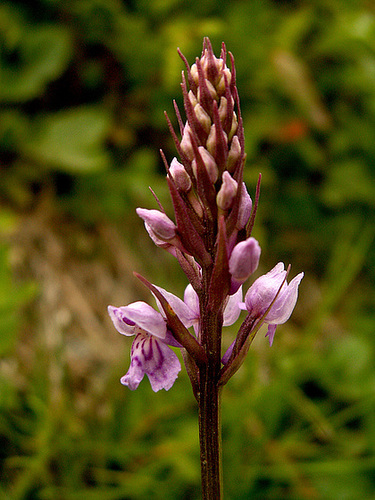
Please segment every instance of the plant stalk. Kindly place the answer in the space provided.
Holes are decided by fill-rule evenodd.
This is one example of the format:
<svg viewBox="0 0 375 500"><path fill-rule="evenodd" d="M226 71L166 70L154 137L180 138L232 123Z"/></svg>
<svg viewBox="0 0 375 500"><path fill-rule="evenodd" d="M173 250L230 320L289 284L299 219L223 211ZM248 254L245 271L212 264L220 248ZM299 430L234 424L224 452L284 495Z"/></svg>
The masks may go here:
<svg viewBox="0 0 375 500"><path fill-rule="evenodd" d="M200 373L199 412L199 427L201 470L202 492L202 500L220 500L222 497L222 463L221 434L220 395L221 390L218 386L216 368L213 372L213 368L209 363L205 369L201 369Z"/></svg>
<svg viewBox="0 0 375 500"><path fill-rule="evenodd" d="M208 360L207 364L200 367L199 372L199 390L198 394L199 414L199 433L201 466L202 500L222 500L222 457L221 434L221 388L218 383L221 366L221 340L223 316L222 311L212 310L209 303L209 295L208 291L211 274L211 270L203 269L203 282L205 292L201 301L201 323L200 327L201 343L207 355Z"/></svg>

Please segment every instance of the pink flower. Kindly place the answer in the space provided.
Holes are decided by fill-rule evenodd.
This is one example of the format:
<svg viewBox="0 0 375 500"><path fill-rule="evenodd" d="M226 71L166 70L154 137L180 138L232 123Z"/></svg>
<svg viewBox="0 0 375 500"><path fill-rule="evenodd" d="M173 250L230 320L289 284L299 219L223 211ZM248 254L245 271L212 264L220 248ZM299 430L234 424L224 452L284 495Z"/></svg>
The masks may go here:
<svg viewBox="0 0 375 500"><path fill-rule="evenodd" d="M259 243L255 238L250 237L243 241L242 241L235 246L231 254L229 261L229 270L232 279L231 286L231 293L234 293L258 267L261 250Z"/></svg>
<svg viewBox="0 0 375 500"><path fill-rule="evenodd" d="M179 346L168 329L163 315L144 302L139 301L122 307L109 306L108 311L116 329L122 334L128 336L135 335L131 350L131 362L129 370L126 375L121 378L121 383L128 386L132 390L136 389L146 373L151 383L152 389L156 392L162 389L169 390L176 379L181 368L178 357L167 345Z"/></svg>
<svg viewBox="0 0 375 500"><path fill-rule="evenodd" d="M276 299L264 320L269 325L267 334L270 345L272 345L275 332L277 325L285 323L291 315L295 306L298 295L298 287L305 273L299 273L288 285L286 280L284 281L286 274L283 263L278 263L271 271L257 279L249 289L245 296L245 302L240 307L245 309L251 313L254 317L262 317L274 299L282 284L281 289Z"/></svg>

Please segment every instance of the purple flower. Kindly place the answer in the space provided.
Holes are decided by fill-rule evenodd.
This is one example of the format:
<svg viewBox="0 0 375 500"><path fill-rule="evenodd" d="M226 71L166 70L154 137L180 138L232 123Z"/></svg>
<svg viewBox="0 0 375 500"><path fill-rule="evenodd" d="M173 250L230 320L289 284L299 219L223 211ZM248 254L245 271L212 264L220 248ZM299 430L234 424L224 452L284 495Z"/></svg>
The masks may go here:
<svg viewBox="0 0 375 500"><path fill-rule="evenodd" d="M259 244L255 238L250 237L235 246L231 254L229 261L229 271L232 278L231 289L231 293L235 292L239 287L258 267L261 250Z"/></svg>
<svg viewBox="0 0 375 500"><path fill-rule="evenodd" d="M163 342L157 339L158 338L143 331L136 335L131 350L131 362L129 370L121 379L121 383L127 386L132 390L136 389L146 373L150 381L151 387L155 393L161 389L169 390L172 386L181 368L180 363L175 353Z"/></svg>
<svg viewBox="0 0 375 500"><path fill-rule="evenodd" d="M252 207L252 201L250 196L246 188L245 183L242 183L241 190L242 196L241 194L241 199L239 207L237 223L236 224L236 228L239 230L243 229L246 225L251 215Z"/></svg>
<svg viewBox="0 0 375 500"><path fill-rule="evenodd" d="M203 146L198 146L198 150L203 162L210 180L213 184L217 181L218 177L218 168L214 159L211 155ZM199 176L197 167L197 163L196 159L193 159L192 164L192 169L196 178L200 177Z"/></svg>
<svg viewBox="0 0 375 500"><path fill-rule="evenodd" d="M176 235L176 227L174 223L169 219L167 215L157 210L153 210L138 208L136 210L138 216L144 220L146 228L150 234L150 229L154 235L159 239L163 241L168 241L173 239Z"/></svg>
<svg viewBox="0 0 375 500"><path fill-rule="evenodd" d="M232 295L228 297L227 302L224 309L223 318L223 326L229 326L235 323L239 317L241 310L240 305L242 302L243 293L242 295L242 286L240 286L238 290Z"/></svg>
<svg viewBox="0 0 375 500"><path fill-rule="evenodd" d="M192 182L189 176L184 167L177 159L178 158L173 158L170 165L169 172L175 182L177 187L182 191L187 193L191 190L192 186Z"/></svg>
<svg viewBox="0 0 375 500"><path fill-rule="evenodd" d="M228 171L224 171L222 177L222 184L216 198L218 207L224 211L228 210L231 208L238 189L238 184L231 176Z"/></svg>
<svg viewBox="0 0 375 500"><path fill-rule="evenodd" d="M275 332L277 325L285 323L289 318L295 306L298 295L298 287L305 273L299 273L288 285L285 279L286 275L283 263L278 263L271 271L257 279L249 289L245 296L245 302L240 307L249 311L254 318L261 318L274 299L282 284L282 287L276 299L264 320L269 326L266 336L268 336L270 345L272 345Z"/></svg>
<svg viewBox="0 0 375 500"><path fill-rule="evenodd" d="M159 311L143 302L136 302L123 307L108 306L109 314L116 328L121 334L135 336L132 346L130 368L120 381L131 389L136 389L146 373L154 391L171 388L181 368L179 359L169 346L181 348L185 364L197 399L207 391L204 387L211 359L216 361L221 353L221 334L217 327L232 325L239 317L241 309L249 311L239 330L236 338L223 357L224 366L219 378L219 385L226 383L243 362L252 340L264 320L268 325L267 335L271 346L277 325L286 322L295 307L299 285L304 273L299 274L288 284L286 280L287 273L282 263L254 282L242 302L242 285L258 266L261 250L259 244L251 235L258 206L261 176L259 176L253 204L244 182L244 169L246 156L243 123L236 83L234 57L229 53L231 70L227 66L227 51L223 43L219 59L215 57L209 39L205 38L201 57L191 66L179 51L186 68L181 84L185 119L174 102L179 128L178 134L167 114L167 122L179 156L169 163L162 150L161 154L167 173L167 181L174 212L173 221L167 216L158 198L154 195L160 210L139 208L135 211L143 219L147 232L155 244L171 253L177 260L189 281L182 300L135 273L155 297Z"/></svg>
<svg viewBox="0 0 375 500"><path fill-rule="evenodd" d="M177 356L166 344L178 345L168 330L166 321L162 315L147 304L139 301L122 307L109 306L108 311L116 329L122 334L129 336L135 335L131 350L131 363L127 374L121 378L121 383L128 386L131 390L135 390L146 373L151 383L152 389L156 392L162 389L169 390L176 379L181 367Z"/></svg>
<svg viewBox="0 0 375 500"><path fill-rule="evenodd" d="M236 293L228 297L224 308L223 317L223 326L230 326L236 322L241 312L240 304L242 303L242 287L240 286ZM184 301L190 310L192 315L192 324L197 337L199 338L199 325L200 313L199 298L190 283L186 288L184 294ZM190 325L185 324L187 327L192 325Z"/></svg>
<svg viewBox="0 0 375 500"><path fill-rule="evenodd" d="M173 294L158 286L154 285L162 295L163 295L186 328L188 328L192 326L196 317L196 312L190 306L190 305ZM162 307L159 303L158 299L155 296L158 307L164 317L164 313Z"/></svg>

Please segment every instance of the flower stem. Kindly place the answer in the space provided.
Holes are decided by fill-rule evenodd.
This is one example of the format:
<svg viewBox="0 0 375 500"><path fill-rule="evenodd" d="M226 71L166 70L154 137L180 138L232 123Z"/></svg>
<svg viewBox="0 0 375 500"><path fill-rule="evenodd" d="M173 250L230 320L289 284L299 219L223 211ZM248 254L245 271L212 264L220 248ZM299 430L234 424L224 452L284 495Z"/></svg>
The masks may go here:
<svg viewBox="0 0 375 500"><path fill-rule="evenodd" d="M213 367L209 363L205 369L201 369L200 374L199 411L199 428L200 446L201 466L202 500L220 500L222 497L222 475L221 452L221 427L220 404L220 394L221 390L218 386L216 369L212 370Z"/></svg>
<svg viewBox="0 0 375 500"><path fill-rule="evenodd" d="M208 362L199 368L199 389L198 393L199 415L199 431L201 464L202 500L220 500L222 496L222 463L220 402L221 388L218 383L221 366L221 338L223 317L222 311L214 310L210 305L208 289L212 270L203 269L203 281L205 292L202 297L200 323L201 343L207 354Z"/></svg>

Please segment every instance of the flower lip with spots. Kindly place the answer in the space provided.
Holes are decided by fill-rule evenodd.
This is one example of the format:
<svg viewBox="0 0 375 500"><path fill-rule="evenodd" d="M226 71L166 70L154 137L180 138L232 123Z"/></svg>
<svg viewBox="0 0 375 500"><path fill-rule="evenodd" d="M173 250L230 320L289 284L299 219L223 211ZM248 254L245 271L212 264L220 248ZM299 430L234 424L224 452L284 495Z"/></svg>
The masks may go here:
<svg viewBox="0 0 375 500"><path fill-rule="evenodd" d="M108 311L116 329L122 334L128 336L135 335L131 350L131 363L127 374L121 378L121 382L133 390L137 388L146 373L155 392L161 389L168 390L174 383L181 368L178 358L168 345L180 347L167 328L167 324L163 316L146 303L142 302L136 302L127 306L117 307L109 306Z"/></svg>

